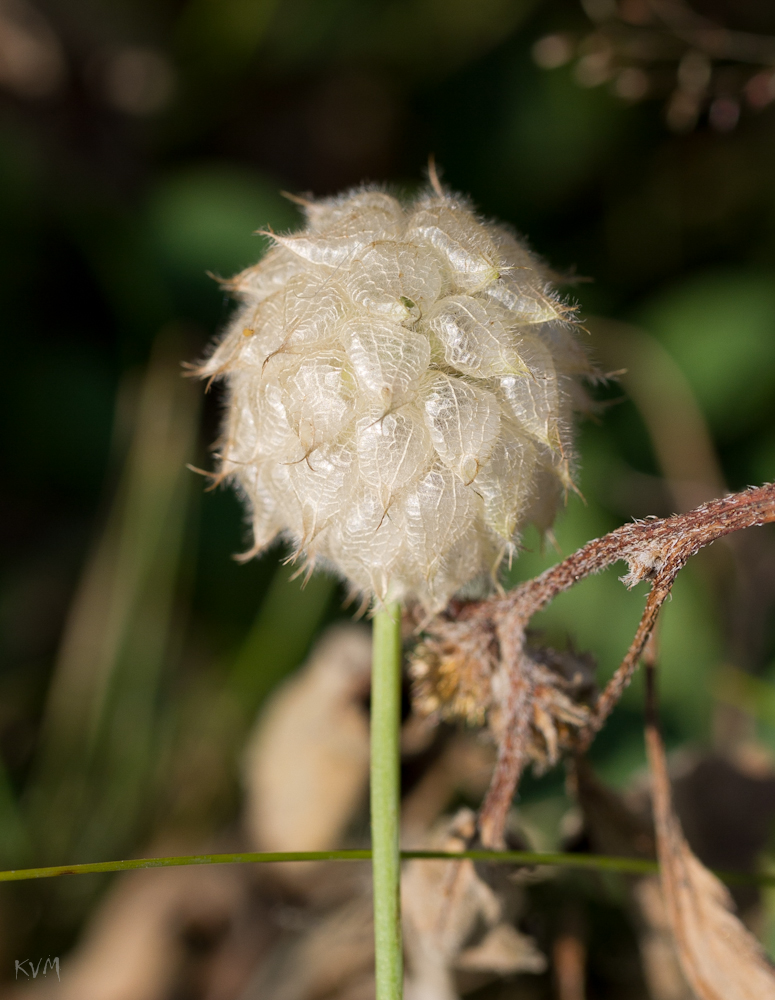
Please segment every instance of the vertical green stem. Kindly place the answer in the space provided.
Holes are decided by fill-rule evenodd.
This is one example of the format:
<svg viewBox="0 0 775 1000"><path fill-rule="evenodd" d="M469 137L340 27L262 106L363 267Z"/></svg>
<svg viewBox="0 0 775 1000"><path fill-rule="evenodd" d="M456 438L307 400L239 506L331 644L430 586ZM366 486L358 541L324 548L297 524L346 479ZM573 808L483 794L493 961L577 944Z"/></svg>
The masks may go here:
<svg viewBox="0 0 775 1000"><path fill-rule="evenodd" d="M400 604L390 602L376 612L374 619L371 712L371 824L376 966L376 1000L401 1000L403 983L402 943L401 938L399 829L400 809L400 752L401 668Z"/></svg>

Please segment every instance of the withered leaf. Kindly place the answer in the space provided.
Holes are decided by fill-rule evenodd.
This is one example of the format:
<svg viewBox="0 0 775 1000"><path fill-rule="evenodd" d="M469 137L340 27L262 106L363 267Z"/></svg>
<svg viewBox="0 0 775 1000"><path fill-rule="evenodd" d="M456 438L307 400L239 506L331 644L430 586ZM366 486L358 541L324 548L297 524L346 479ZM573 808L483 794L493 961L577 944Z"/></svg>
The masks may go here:
<svg viewBox="0 0 775 1000"><path fill-rule="evenodd" d="M638 929L638 941L644 976L652 1000L696 1000L694 992L690 989L679 965L675 942L658 875L636 880L631 887L631 896L635 910Z"/></svg>
<svg viewBox="0 0 775 1000"><path fill-rule="evenodd" d="M242 996L242 1000L339 1000L343 997L374 997L373 963L374 959L372 904L370 896L364 895L349 900L316 920L306 932L287 942L281 942L268 962L260 968L249 987Z"/></svg>
<svg viewBox="0 0 775 1000"><path fill-rule="evenodd" d="M532 939L521 933L509 924L501 923L488 932L481 942L462 951L455 963L455 968L462 971L475 972L491 972L503 976L524 972L540 974L546 970L546 960L536 946Z"/></svg>
<svg viewBox="0 0 775 1000"><path fill-rule="evenodd" d="M457 862L416 861L406 864L402 879L402 910L407 963L406 1000L458 1000L454 971L460 971L506 975L518 972L541 973L546 969L546 960L531 937L522 934L505 919L501 898L479 876L471 860ZM462 850L474 830L474 814L464 808L451 820L446 820L429 839L428 846L450 851ZM476 941L476 934L483 932L481 940Z"/></svg>
<svg viewBox="0 0 775 1000"><path fill-rule="evenodd" d="M307 664L273 695L256 725L245 755L246 820L251 839L258 850L325 850L340 846L341 837L367 787L369 760L368 717L362 703L368 690L372 652L368 630L352 624L332 627L317 644Z"/></svg>
<svg viewBox="0 0 775 1000"><path fill-rule="evenodd" d="M646 730L647 746L652 778L652 793L662 889L681 967L699 1000L775 1000L775 970L767 960L760 944L746 929L732 911L732 899L727 889L697 858L690 849L672 807L671 792L663 744L656 726L651 723Z"/></svg>
<svg viewBox="0 0 775 1000"><path fill-rule="evenodd" d="M166 1000L176 992L191 956L186 947L187 930L194 928L200 933L210 930L216 936L247 903L246 887L238 872L229 870L230 865L195 868L173 868L121 874L93 913L77 946L63 958L61 978L49 971L26 981L21 977L2 993L4 1000L141 1000ZM148 855L185 852L191 846L177 844L150 845ZM200 978L205 979L206 973L200 970Z"/></svg>

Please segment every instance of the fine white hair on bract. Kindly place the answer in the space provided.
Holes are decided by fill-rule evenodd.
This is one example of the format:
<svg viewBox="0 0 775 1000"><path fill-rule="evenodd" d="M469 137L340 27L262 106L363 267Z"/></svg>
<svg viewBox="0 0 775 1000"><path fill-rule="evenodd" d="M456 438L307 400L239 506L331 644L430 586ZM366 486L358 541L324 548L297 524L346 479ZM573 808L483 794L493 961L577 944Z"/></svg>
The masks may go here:
<svg viewBox="0 0 775 1000"><path fill-rule="evenodd" d="M542 263L506 228L480 219L464 199L435 187L407 204L383 190L365 187L329 199L302 201L307 227L290 235L270 234L274 245L262 260L225 283L241 304L199 374L227 382L227 402L217 478L230 480L244 497L251 513L255 555L282 534L307 565L336 569L358 593L377 600L419 600L429 612L442 609L454 594L475 580L495 580L499 565L514 554L521 530L531 521L543 532L551 526L562 491L573 484L573 412L588 402L581 383L592 371L573 324L573 309L558 296Z"/></svg>

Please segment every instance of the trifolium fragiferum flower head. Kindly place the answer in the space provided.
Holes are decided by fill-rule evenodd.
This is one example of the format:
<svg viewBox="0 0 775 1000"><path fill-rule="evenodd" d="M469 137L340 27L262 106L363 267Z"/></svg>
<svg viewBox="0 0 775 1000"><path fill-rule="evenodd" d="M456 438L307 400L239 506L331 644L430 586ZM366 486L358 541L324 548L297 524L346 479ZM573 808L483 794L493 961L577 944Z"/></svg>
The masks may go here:
<svg viewBox="0 0 775 1000"><path fill-rule="evenodd" d="M336 568L356 590L380 599L417 599L434 611L473 579L494 576L504 556L512 555L521 529L530 521L545 531L552 523L560 492L572 482L572 410L584 397L578 381L590 370L571 325L572 311L553 290L546 269L509 230L478 218L466 201L435 187L407 205L381 190L363 188L332 198L304 203L307 227L290 235L272 235L274 246L262 259L227 283L241 304L201 372L225 380L228 393L219 475L234 482L250 507L256 553L282 534L309 563Z"/></svg>

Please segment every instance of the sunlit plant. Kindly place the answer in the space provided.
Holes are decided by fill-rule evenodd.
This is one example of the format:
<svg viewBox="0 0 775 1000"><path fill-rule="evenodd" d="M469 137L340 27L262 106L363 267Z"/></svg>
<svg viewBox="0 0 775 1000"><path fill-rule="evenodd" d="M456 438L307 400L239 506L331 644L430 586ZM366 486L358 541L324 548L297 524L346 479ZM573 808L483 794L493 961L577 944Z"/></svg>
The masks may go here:
<svg viewBox="0 0 775 1000"><path fill-rule="evenodd" d="M298 234L273 236L275 248L229 283L242 304L202 373L226 378L229 396L219 468L245 496L251 511L256 553L282 532L300 557L340 572L354 588L381 601L416 599L435 611L472 578L493 576L504 556L513 554L519 532L529 520L544 528L552 524L559 492L570 484L573 461L572 407L581 400L577 377L589 368L570 326L571 310L554 292L544 266L505 228L480 221L462 199L433 190L407 206L383 191L366 189L304 205L309 225Z"/></svg>
<svg viewBox="0 0 775 1000"><path fill-rule="evenodd" d="M226 381L227 402L218 476L235 484L250 510L256 554L281 534L310 571L317 565L338 572L375 612L372 696L372 822L378 998L400 996L401 958L398 894L398 741L400 698L400 602L418 602L428 613L439 612L462 588L492 589L501 564L515 555L521 530L531 521L543 532L552 524L560 495L573 483L573 411L586 401L579 379L591 371L573 330L573 310L556 293L547 270L517 237L503 226L481 220L465 200L442 189L434 177L432 188L408 204L379 189L363 188L321 201L303 201L306 228L289 235L270 234L274 245L263 259L228 282L241 306L200 372Z"/></svg>

